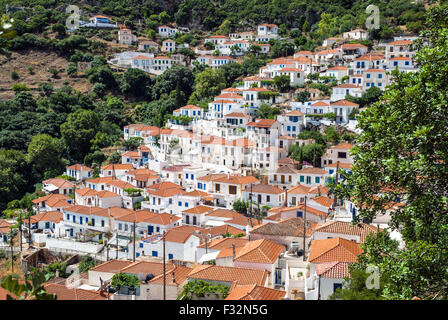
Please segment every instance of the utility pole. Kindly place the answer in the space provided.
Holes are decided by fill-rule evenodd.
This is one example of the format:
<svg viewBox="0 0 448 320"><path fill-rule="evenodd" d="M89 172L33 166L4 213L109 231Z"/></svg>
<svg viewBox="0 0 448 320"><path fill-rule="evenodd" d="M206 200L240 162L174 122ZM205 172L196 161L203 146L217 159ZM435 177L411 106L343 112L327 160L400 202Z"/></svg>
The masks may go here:
<svg viewBox="0 0 448 320"><path fill-rule="evenodd" d="M19 238L20 248L20 252L22 252L22 215L23 211L21 210L20 209L19 216Z"/></svg>
<svg viewBox="0 0 448 320"><path fill-rule="evenodd" d="M27 209L28 215L28 236L29 248L30 248L32 243L31 236L31 214ZM39 208L38 211L39 213Z"/></svg>
<svg viewBox="0 0 448 320"><path fill-rule="evenodd" d="M133 262L135 262L136 256L136 234L135 236L136 228L136 224L134 219L133 226Z"/></svg>
<svg viewBox="0 0 448 320"><path fill-rule="evenodd" d="M166 252L165 247L166 249L165 242L165 235L166 233L164 229L163 234L163 300L166 300L166 258Z"/></svg>
<svg viewBox="0 0 448 320"><path fill-rule="evenodd" d="M106 239L106 252L107 256L106 257L107 261L109 261L109 245Z"/></svg>
<svg viewBox="0 0 448 320"><path fill-rule="evenodd" d="M306 226L306 209L307 195L305 195L304 204L304 211L303 228L303 261L306 261Z"/></svg>

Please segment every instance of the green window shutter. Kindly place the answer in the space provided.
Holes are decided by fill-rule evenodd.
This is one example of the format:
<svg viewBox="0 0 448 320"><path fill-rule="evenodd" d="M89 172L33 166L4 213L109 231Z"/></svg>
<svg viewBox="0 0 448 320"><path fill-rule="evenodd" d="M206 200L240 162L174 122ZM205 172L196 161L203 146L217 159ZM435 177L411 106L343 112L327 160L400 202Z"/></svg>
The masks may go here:
<svg viewBox="0 0 448 320"><path fill-rule="evenodd" d="M304 176L300 176L300 182L304 182Z"/></svg>
<svg viewBox="0 0 448 320"><path fill-rule="evenodd" d="M316 177L315 180L316 183L320 183L320 177Z"/></svg>

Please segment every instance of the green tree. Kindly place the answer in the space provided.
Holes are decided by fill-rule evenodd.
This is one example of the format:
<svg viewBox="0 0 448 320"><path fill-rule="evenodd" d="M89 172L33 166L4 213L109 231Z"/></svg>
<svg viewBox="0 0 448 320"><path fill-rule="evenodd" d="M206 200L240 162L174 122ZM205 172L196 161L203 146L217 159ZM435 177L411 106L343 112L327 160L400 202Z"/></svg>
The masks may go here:
<svg viewBox="0 0 448 320"><path fill-rule="evenodd" d="M428 13L427 24L429 29L425 32L429 45L423 46L419 44L416 59L420 69L414 73L403 73L393 72L394 81L386 90L381 101L375 103L357 116L358 125L362 132L357 138L357 144L351 151L356 160L351 175L345 175L345 183L336 186L336 193L339 198L350 198L359 208L359 218L371 219L384 213L391 203L400 200L404 204L391 211L390 230L400 230L406 248L390 254L378 244L372 244L372 250L376 250L377 254L367 256L366 263L376 262L381 272L388 274L382 295L389 299L409 299L415 296L426 299L446 299L448 295L448 255L448 213L447 198L448 172L445 167L448 162L448 138L446 129L448 125L448 116L445 110L448 93L445 69L440 66L448 65L448 27L447 4L433 6Z"/></svg>
<svg viewBox="0 0 448 320"><path fill-rule="evenodd" d="M234 210L239 213L243 214L247 214L248 204L248 202L243 199L237 199L233 204L233 210Z"/></svg>
<svg viewBox="0 0 448 320"><path fill-rule="evenodd" d="M111 285L113 289L117 291L118 290L122 287L128 287L135 288L140 286L140 282L136 275L130 275L123 273L117 273L112 277L111 281Z"/></svg>
<svg viewBox="0 0 448 320"><path fill-rule="evenodd" d="M38 134L32 138L28 146L28 155L27 153L28 160L34 167L37 172L41 174L48 170L56 170L63 171L65 163L62 161L62 157L65 147L63 142L59 139L54 138L47 134Z"/></svg>
<svg viewBox="0 0 448 320"><path fill-rule="evenodd" d="M280 76L275 76L274 79L274 85L277 89L278 91L283 93L288 91L290 88L290 77L286 75L282 75Z"/></svg>
<svg viewBox="0 0 448 320"><path fill-rule="evenodd" d="M68 148L68 153L73 160L79 161L83 160L84 156L91 150L91 140L95 137L100 121L98 115L94 112L90 110L78 110L68 116L67 121L60 126L61 134Z"/></svg>
<svg viewBox="0 0 448 320"><path fill-rule="evenodd" d="M143 99L149 95L149 88L152 83L151 79L148 73L136 68L129 68L124 74L121 81L120 85L120 89L123 94L129 95L137 99Z"/></svg>
<svg viewBox="0 0 448 320"><path fill-rule="evenodd" d="M29 278L24 281L25 282L20 281L18 276L13 274L8 275L1 281L0 285L5 289L12 294L7 294L7 300L56 300L56 295L47 293L44 288L44 284L49 278L45 276L43 272L37 270L31 274Z"/></svg>
<svg viewBox="0 0 448 320"><path fill-rule="evenodd" d="M225 76L223 71L219 69L214 69L208 68L196 75L195 82L195 90L192 95L189 102L195 102L207 99L211 99L220 93L222 89L226 88L226 81Z"/></svg>

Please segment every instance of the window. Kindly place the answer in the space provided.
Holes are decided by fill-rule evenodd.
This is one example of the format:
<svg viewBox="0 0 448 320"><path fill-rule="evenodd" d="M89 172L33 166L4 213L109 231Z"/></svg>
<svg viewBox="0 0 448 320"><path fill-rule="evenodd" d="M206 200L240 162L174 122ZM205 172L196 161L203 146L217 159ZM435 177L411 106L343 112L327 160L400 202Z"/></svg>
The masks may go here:
<svg viewBox="0 0 448 320"><path fill-rule="evenodd" d="M345 152L338 152L338 158L345 158L343 159L347 158L347 153Z"/></svg>
<svg viewBox="0 0 448 320"><path fill-rule="evenodd" d="M304 176L300 176L300 182L304 182Z"/></svg>
<svg viewBox="0 0 448 320"><path fill-rule="evenodd" d="M378 78L382 79L381 78L384 76L382 74L378 74Z"/></svg>
<svg viewBox="0 0 448 320"><path fill-rule="evenodd" d="M370 78L370 74L366 74L368 75L365 77Z"/></svg>
<svg viewBox="0 0 448 320"><path fill-rule="evenodd" d="M315 183L319 184L320 182L320 177L315 177Z"/></svg>
<svg viewBox="0 0 448 320"><path fill-rule="evenodd" d="M142 248L143 248L143 243L139 243L139 247Z"/></svg>
<svg viewBox="0 0 448 320"><path fill-rule="evenodd" d="M118 228L120 230L122 230L122 224L120 222Z"/></svg>
<svg viewBox="0 0 448 320"><path fill-rule="evenodd" d="M170 254L168 254L168 259L171 260L173 259L173 254L168 253Z"/></svg>
<svg viewBox="0 0 448 320"><path fill-rule="evenodd" d="M297 217L302 217L303 216L303 212L301 211L297 211Z"/></svg>
<svg viewBox="0 0 448 320"><path fill-rule="evenodd" d="M268 194L266 197L266 201L269 202L270 202L270 197Z"/></svg>
<svg viewBox="0 0 448 320"><path fill-rule="evenodd" d="M101 222L101 226L104 227L105 225L105 223L103 219Z"/></svg>
<svg viewBox="0 0 448 320"><path fill-rule="evenodd" d="M340 288L342 289L342 284L340 283L334 283L333 286L333 292L337 292L335 291Z"/></svg>
<svg viewBox="0 0 448 320"><path fill-rule="evenodd" d="M129 225L125 224L125 231L128 231L128 226Z"/></svg>
<svg viewBox="0 0 448 320"><path fill-rule="evenodd" d="M70 220L70 215L68 213L66 216L67 221L68 220Z"/></svg>
<svg viewBox="0 0 448 320"><path fill-rule="evenodd" d="M152 255L153 257L157 257L158 256L158 252L156 251L152 251Z"/></svg>
<svg viewBox="0 0 448 320"><path fill-rule="evenodd" d="M180 200L178 203L179 208L180 207L182 206L182 202Z"/></svg>

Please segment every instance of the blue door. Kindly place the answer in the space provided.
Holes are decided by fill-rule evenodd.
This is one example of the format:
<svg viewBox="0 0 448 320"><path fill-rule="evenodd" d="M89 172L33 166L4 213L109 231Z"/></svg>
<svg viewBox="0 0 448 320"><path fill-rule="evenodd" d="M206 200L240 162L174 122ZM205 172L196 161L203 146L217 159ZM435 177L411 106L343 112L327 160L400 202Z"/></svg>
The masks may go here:
<svg viewBox="0 0 448 320"><path fill-rule="evenodd" d="M154 228L153 226L148 226L148 234L151 235L153 234Z"/></svg>
<svg viewBox="0 0 448 320"><path fill-rule="evenodd" d="M73 229L70 229L70 236L73 237Z"/></svg>

